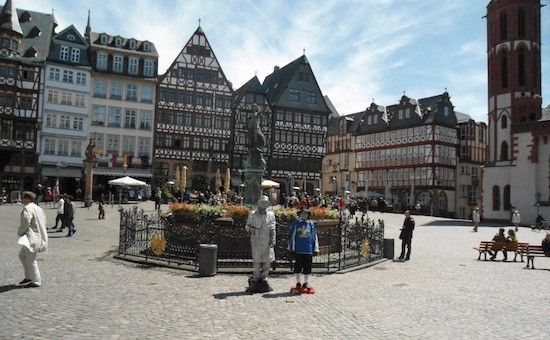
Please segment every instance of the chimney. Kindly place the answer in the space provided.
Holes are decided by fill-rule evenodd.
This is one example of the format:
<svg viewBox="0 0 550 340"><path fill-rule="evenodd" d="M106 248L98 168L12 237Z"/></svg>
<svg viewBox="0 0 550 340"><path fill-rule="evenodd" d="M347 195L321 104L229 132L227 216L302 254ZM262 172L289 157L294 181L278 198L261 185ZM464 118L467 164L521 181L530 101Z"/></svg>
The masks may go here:
<svg viewBox="0 0 550 340"><path fill-rule="evenodd" d="M275 65L274 68L274 72L278 71L279 70L279 66L277 65Z"/></svg>

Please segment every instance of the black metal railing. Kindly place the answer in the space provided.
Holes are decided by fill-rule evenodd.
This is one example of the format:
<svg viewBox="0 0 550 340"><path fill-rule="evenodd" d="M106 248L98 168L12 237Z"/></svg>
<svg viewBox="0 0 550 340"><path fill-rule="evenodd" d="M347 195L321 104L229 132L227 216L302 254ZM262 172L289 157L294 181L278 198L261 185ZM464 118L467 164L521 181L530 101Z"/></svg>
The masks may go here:
<svg viewBox="0 0 550 340"><path fill-rule="evenodd" d="M156 214L149 215L136 207L120 212L120 236L118 258L135 257L150 260L187 265L189 269L198 269L200 250L200 244L217 244L217 268L252 268L252 259L249 236L245 230L246 219L212 218L197 216L160 215ZM344 213L339 220L317 220L318 235L320 247L318 255L314 257L313 267L316 272L332 272L365 264L382 258L384 253L384 220L374 221L359 213L352 218ZM290 221L278 221L276 227L275 260L273 268L292 268L293 262L292 254L287 250Z"/></svg>

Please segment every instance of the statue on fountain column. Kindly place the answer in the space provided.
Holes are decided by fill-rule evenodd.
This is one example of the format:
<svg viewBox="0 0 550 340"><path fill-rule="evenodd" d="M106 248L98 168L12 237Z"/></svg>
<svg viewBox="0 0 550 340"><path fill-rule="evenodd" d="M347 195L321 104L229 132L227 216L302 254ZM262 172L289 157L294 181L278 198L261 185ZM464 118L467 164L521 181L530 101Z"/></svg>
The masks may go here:
<svg viewBox="0 0 550 340"><path fill-rule="evenodd" d="M250 168L254 168L256 169L261 168L265 169L266 163L265 159L263 158L263 154L264 148L266 144L266 140L265 136L261 130L260 123L261 116L264 110L260 111L258 105L254 103L253 110L247 116L246 124L248 131L248 145L249 153L248 157L245 162L245 167Z"/></svg>
<svg viewBox="0 0 550 340"><path fill-rule="evenodd" d="M96 158L95 149L95 143L93 139L91 138L90 138L88 146L86 148L85 157L86 155L86 160L93 160Z"/></svg>

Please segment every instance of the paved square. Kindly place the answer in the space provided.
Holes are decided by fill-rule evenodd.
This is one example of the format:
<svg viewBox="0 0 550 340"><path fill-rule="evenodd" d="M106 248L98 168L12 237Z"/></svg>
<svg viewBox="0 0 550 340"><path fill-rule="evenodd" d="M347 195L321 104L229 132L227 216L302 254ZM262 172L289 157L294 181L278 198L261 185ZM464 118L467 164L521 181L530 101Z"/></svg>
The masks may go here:
<svg viewBox="0 0 550 340"><path fill-rule="evenodd" d="M413 239L411 260L403 263L387 261L373 267L343 274L316 275L309 280L318 292L314 295L292 296L287 292L293 281L293 275L277 275L270 278L274 291L266 294L248 295L243 293L247 283L246 275L219 274L213 277L197 278L195 273L171 269L151 267L113 259L118 245L118 219L117 206L106 208L106 220L97 220L97 204L90 209L77 207L75 220L77 234L67 239L64 233L50 233L49 250L38 255L43 286L35 289L20 289L12 286L23 278L23 269L18 259L17 230L21 205L0 205L0 269L0 339L25 338L171 338L199 339L208 338L253 338L394 339L398 338L429 339L455 338L472 339L522 338L543 339L550 335L549 302L550 258L535 258L536 270L524 269L525 263L477 261L477 252L471 248L483 240L490 240L498 228L481 225L478 233L471 233L471 224L464 221L415 215L416 227ZM386 223L386 238L396 238L395 251L397 256L401 245L397 238L404 215L371 213L371 217L384 219ZM518 234L519 241L540 244L544 234L522 227ZM46 209L49 227L55 222L55 209ZM153 211L153 202L139 204L148 211Z"/></svg>

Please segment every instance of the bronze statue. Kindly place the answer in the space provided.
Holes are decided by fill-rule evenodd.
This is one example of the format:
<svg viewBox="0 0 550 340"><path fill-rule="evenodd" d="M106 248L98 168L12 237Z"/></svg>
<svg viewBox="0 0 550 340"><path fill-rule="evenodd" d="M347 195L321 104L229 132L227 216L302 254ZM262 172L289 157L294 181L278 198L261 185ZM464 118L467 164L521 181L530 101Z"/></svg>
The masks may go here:
<svg viewBox="0 0 550 340"><path fill-rule="evenodd" d="M86 151L85 155L87 160L94 160L96 157L94 149L95 149L95 143L93 139L91 137L88 146L86 147Z"/></svg>
<svg viewBox="0 0 550 340"><path fill-rule="evenodd" d="M266 139L262 131L261 132L260 121L261 115L263 111L259 111L259 108L257 104L254 104L252 112L247 115L246 125L248 129L248 143L249 155L245 162L245 167L250 168L265 168L266 163L264 158L262 154L266 143Z"/></svg>

